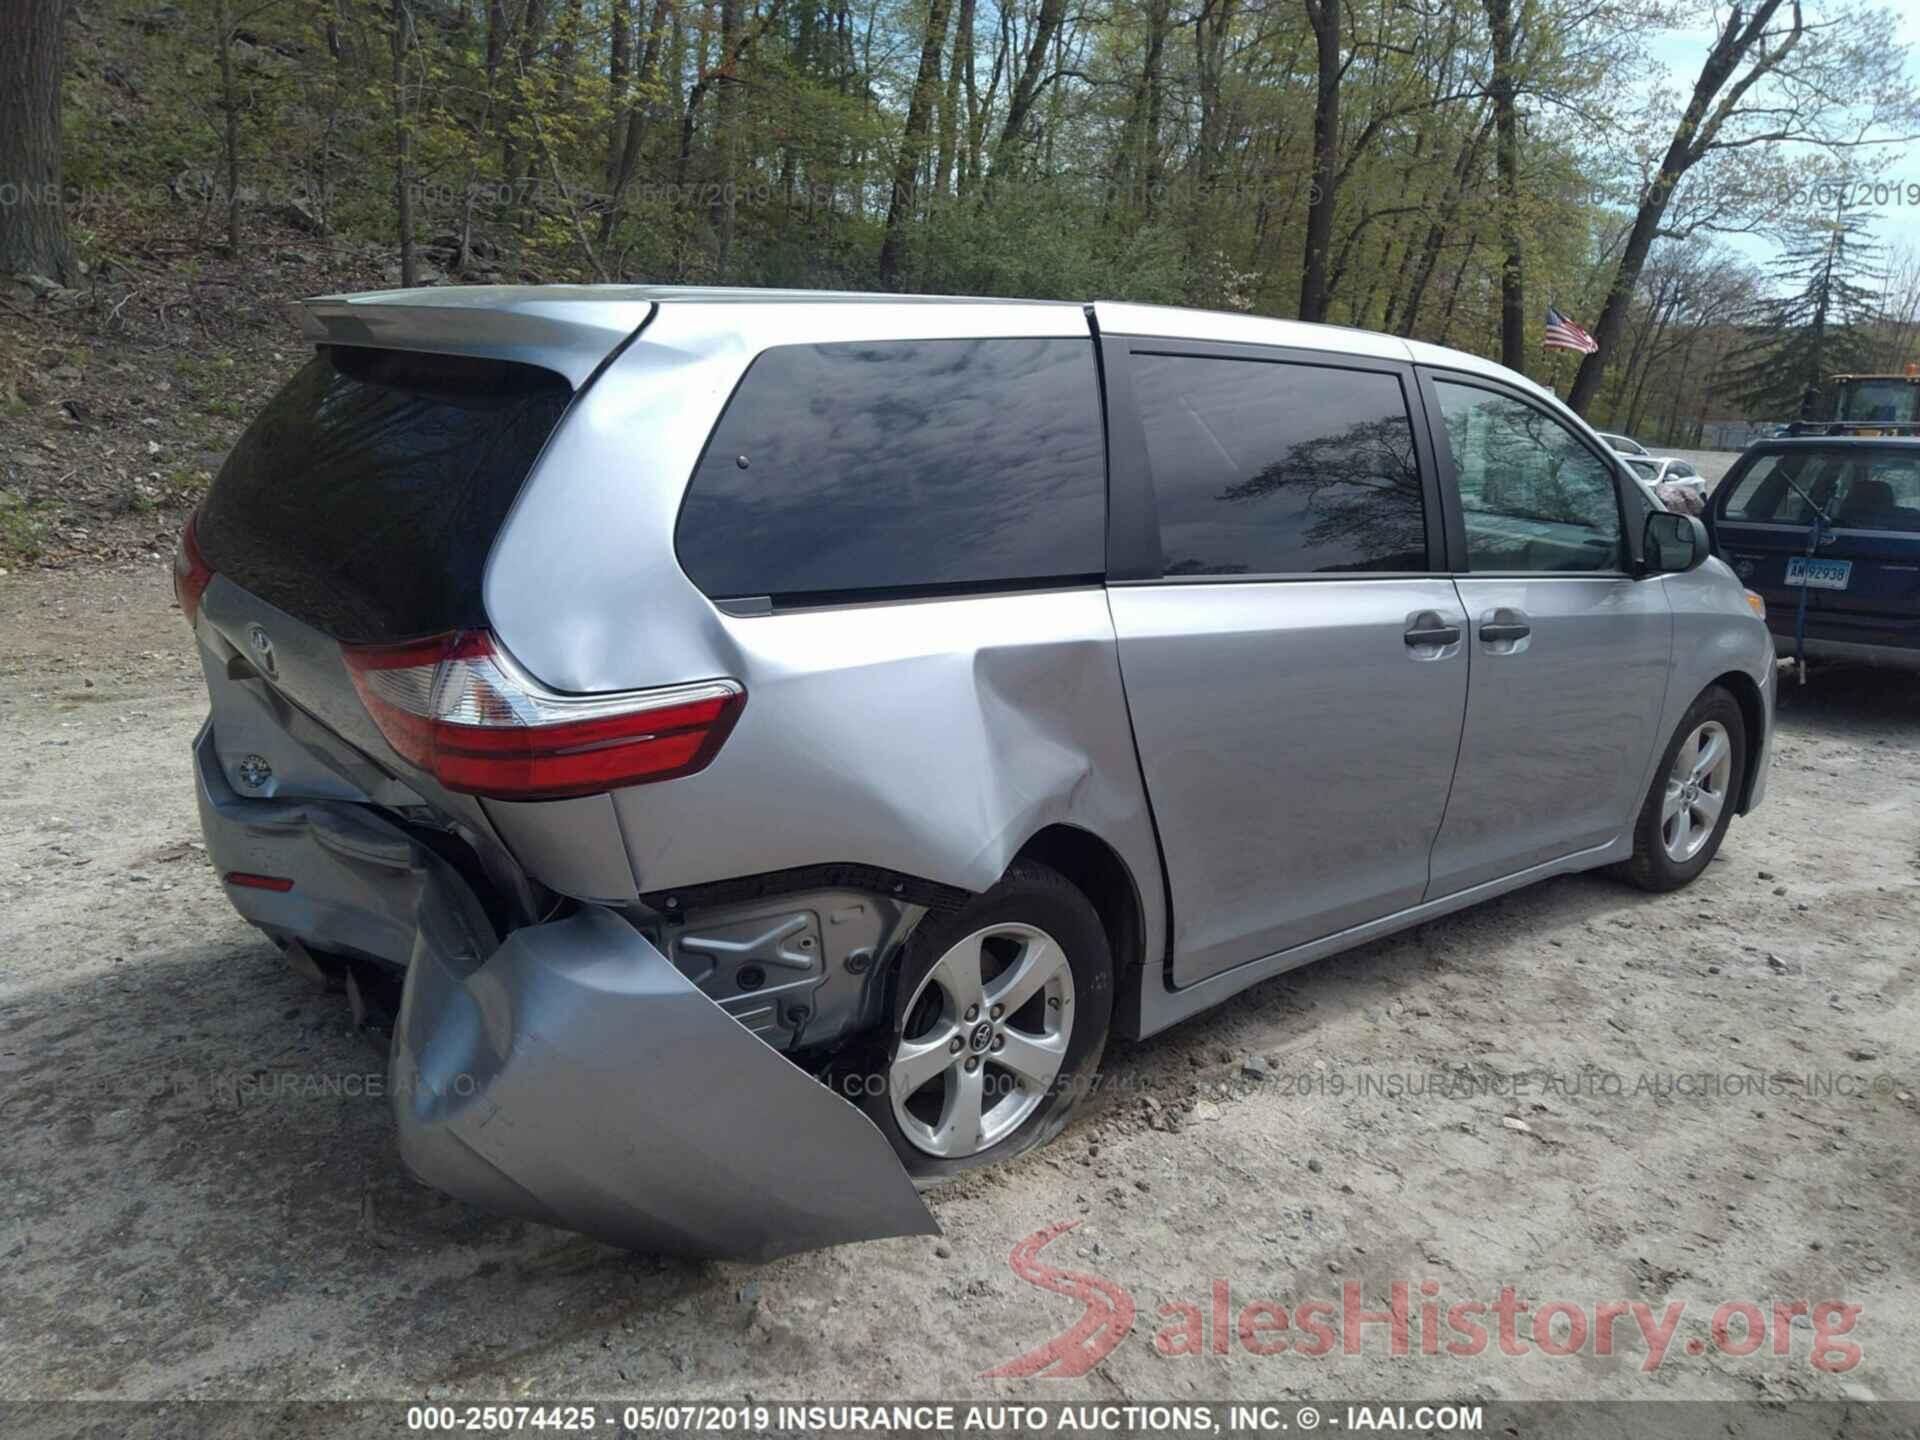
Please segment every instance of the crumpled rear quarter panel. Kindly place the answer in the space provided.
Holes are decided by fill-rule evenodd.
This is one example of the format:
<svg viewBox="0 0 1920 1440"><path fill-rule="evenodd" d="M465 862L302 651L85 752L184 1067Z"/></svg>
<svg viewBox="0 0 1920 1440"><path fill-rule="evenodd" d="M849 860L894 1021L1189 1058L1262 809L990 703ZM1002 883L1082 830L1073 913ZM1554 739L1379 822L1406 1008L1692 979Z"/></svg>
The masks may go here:
<svg viewBox="0 0 1920 1440"><path fill-rule="evenodd" d="M485 580L486 609L496 633L521 664L552 688L577 692L635 689L730 675L747 687L745 712L712 767L693 777L617 792L615 806L640 894L827 862L865 863L978 892L990 887L1028 838L1050 823L1075 824L1107 840L1132 872L1141 904L1145 955L1160 955L1165 932L1158 859L1129 723L1106 593L1100 585L926 600L898 600L746 616L724 613L689 581L675 557L674 531L687 481L723 407L754 357L769 345L887 339L1088 335L1084 314L1067 306L767 303L665 305L583 396L548 448L497 542Z"/></svg>

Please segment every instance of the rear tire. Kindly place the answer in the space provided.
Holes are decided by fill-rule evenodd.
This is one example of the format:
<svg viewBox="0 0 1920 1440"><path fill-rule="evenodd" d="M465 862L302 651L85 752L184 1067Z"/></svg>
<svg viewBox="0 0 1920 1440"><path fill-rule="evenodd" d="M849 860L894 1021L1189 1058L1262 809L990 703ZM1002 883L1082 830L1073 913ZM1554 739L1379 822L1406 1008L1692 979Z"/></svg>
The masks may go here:
<svg viewBox="0 0 1920 1440"><path fill-rule="evenodd" d="M1018 861L993 888L952 914L929 918L912 935L895 980L889 1030L859 1091L859 1103L917 1181L937 1181L1010 1158L1047 1141L1061 1130L1093 1083L1108 1035L1113 1001L1113 964L1105 929L1088 898L1062 875L1042 865Z"/></svg>
<svg viewBox="0 0 1920 1440"><path fill-rule="evenodd" d="M1731 822L1748 763L1744 715L1734 696L1716 684L1703 691L1684 716L1665 749L1635 825L1633 857L1625 865L1625 877L1641 889L1656 893L1676 890L1693 881L1712 861Z"/></svg>

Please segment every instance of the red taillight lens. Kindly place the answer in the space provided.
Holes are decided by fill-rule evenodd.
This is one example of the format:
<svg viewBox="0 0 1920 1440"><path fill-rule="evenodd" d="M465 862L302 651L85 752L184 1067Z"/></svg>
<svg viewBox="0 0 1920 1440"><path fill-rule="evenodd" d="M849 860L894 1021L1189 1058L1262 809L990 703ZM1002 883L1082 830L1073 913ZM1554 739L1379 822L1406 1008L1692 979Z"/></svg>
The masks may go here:
<svg viewBox="0 0 1920 1440"><path fill-rule="evenodd" d="M174 589L183 614L190 626L194 625L202 596L215 574L202 555L197 540L197 511L188 520L181 534L174 559Z"/></svg>
<svg viewBox="0 0 1920 1440"><path fill-rule="evenodd" d="M230 872L224 877L227 884L243 888L249 888L281 893L289 892L295 884L291 878L273 876L249 872Z"/></svg>
<svg viewBox="0 0 1920 1440"><path fill-rule="evenodd" d="M721 680L607 695L575 696L550 693L518 669L485 632L468 631L395 646L342 646L344 658L369 714L396 752L451 790L517 800L568 798L693 774L711 762L744 706L745 691L736 681Z"/></svg>

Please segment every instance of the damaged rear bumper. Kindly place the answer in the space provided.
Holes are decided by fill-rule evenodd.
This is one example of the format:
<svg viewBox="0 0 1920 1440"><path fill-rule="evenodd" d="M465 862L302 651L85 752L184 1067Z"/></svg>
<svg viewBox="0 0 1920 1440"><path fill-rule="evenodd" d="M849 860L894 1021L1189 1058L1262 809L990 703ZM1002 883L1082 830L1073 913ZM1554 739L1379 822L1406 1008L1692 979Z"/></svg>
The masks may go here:
<svg viewBox="0 0 1920 1440"><path fill-rule="evenodd" d="M396 1030L392 1075L403 1158L417 1177L464 1198L652 1252L754 1259L857 1240L937 1229L891 1149L866 1117L729 1018L617 914L591 905L565 919L517 931L470 972L431 942L432 923L422 923Z"/></svg>
<svg viewBox="0 0 1920 1440"><path fill-rule="evenodd" d="M867 1117L723 1013L620 915L596 905L495 940L466 883L446 865L365 807L335 802L243 799L226 785L203 731L196 753L201 815L209 852L218 868L295 877L291 891L228 890L245 917L277 937L407 962L391 1060L391 1088L402 1157L416 1177L465 1201L586 1233L616 1245L662 1254L754 1260L852 1241L938 1230L892 1150Z"/></svg>

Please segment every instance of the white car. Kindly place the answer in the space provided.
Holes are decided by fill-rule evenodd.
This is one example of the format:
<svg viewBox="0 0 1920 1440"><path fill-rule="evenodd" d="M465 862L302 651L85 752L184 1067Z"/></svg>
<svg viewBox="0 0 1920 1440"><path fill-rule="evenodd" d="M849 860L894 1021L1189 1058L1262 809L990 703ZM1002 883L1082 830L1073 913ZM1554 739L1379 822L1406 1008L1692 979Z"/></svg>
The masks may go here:
<svg viewBox="0 0 1920 1440"><path fill-rule="evenodd" d="M1640 469L1627 462L1627 457L1621 456L1622 465L1627 475L1632 479L1651 507L1661 510L1678 511L1680 507L1676 504L1671 504L1661 496Z"/></svg>
<svg viewBox="0 0 1920 1440"><path fill-rule="evenodd" d="M1674 457L1623 456L1630 469L1664 498L1671 492L1676 492L1684 502L1680 505L1668 504L1668 509L1684 509L1684 513L1699 514L1703 512L1709 488L1707 480L1689 463Z"/></svg>
<svg viewBox="0 0 1920 1440"><path fill-rule="evenodd" d="M1602 432L1596 432L1602 441L1624 457L1646 457L1649 453L1643 446L1625 435Z"/></svg>

